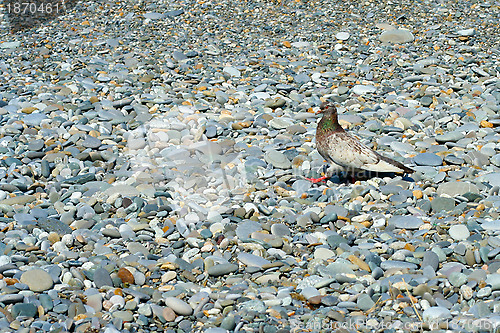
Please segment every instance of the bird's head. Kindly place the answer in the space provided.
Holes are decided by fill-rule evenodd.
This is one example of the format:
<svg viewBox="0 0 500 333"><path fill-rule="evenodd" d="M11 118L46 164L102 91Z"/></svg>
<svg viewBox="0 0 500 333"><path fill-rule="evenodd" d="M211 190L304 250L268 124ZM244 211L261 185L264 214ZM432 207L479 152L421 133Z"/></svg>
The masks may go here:
<svg viewBox="0 0 500 333"><path fill-rule="evenodd" d="M329 114L332 115L337 113L337 110L333 102L329 101L325 101L320 105L320 109L315 113L319 114L321 113L325 114Z"/></svg>
<svg viewBox="0 0 500 333"><path fill-rule="evenodd" d="M329 101L326 101L321 104L320 108L317 112L318 114L322 114L323 116L318 125L318 129L329 131L343 131L343 129L338 122L338 117L337 110L333 102Z"/></svg>

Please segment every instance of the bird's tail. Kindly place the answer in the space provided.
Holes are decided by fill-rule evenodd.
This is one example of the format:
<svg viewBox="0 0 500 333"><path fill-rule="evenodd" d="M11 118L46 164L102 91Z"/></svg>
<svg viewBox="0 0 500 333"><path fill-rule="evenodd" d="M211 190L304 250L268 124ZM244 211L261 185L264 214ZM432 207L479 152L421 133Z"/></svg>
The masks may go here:
<svg viewBox="0 0 500 333"><path fill-rule="evenodd" d="M408 167L401 163L392 159L379 154L380 158L384 161L401 169L402 171L402 173L406 173L410 174L415 172L415 170L409 167Z"/></svg>

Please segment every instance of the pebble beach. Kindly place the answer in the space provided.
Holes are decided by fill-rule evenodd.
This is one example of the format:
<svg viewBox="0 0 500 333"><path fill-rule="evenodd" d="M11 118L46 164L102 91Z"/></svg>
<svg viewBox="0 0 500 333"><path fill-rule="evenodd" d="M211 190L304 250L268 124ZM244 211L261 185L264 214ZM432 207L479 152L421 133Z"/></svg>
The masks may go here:
<svg viewBox="0 0 500 333"><path fill-rule="evenodd" d="M224 332L496 332L500 324L500 3L496 1L229 1L191 0L171 1L76 2L53 20L11 33L4 14L0 46L0 332L150 333ZM316 110L325 98L337 102L340 124L369 147L416 170L412 175L378 175L348 183L338 171L326 182L314 184L305 177L321 177L327 164L315 148Z"/></svg>

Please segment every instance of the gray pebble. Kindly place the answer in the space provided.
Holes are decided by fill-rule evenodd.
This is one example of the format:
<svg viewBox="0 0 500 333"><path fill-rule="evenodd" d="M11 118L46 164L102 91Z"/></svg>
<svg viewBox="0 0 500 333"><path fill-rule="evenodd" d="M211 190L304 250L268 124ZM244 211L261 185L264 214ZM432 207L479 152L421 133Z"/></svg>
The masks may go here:
<svg viewBox="0 0 500 333"><path fill-rule="evenodd" d="M415 164L425 166L440 166L442 163L443 159L439 156L436 155L432 153L422 153L415 156L414 159Z"/></svg>

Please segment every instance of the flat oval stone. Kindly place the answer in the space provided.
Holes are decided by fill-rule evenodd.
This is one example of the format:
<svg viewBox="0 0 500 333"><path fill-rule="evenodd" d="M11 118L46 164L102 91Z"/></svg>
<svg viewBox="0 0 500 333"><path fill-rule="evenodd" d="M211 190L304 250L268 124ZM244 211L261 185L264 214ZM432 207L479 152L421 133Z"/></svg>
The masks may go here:
<svg viewBox="0 0 500 333"><path fill-rule="evenodd" d="M456 287L460 287L467 282L467 275L463 274L465 273L457 272L452 272L449 276L448 278L451 284Z"/></svg>
<svg viewBox="0 0 500 333"><path fill-rule="evenodd" d="M98 139L90 135L86 135L85 139L81 142L82 146L88 148L92 148L94 149L100 147L102 144L101 140Z"/></svg>
<svg viewBox="0 0 500 333"><path fill-rule="evenodd" d="M60 314L65 313L68 311L68 307L70 307L66 304L57 304L57 305L53 307L53 311Z"/></svg>
<svg viewBox="0 0 500 333"><path fill-rule="evenodd" d="M469 182L461 181L451 181L449 182L443 183L438 186L436 193L439 197L444 194L449 196L454 197L458 195L463 195L469 192L477 194L479 193L479 189L476 185Z"/></svg>
<svg viewBox="0 0 500 333"><path fill-rule="evenodd" d="M119 310L120 311L115 311L112 313L113 317L123 320L123 322L132 322L133 320L133 315L131 311Z"/></svg>
<svg viewBox="0 0 500 333"><path fill-rule="evenodd" d="M275 168L286 169L290 168L291 167L291 163L290 161L283 153L273 149L271 149L265 153L264 158L267 163L272 164Z"/></svg>
<svg viewBox="0 0 500 333"><path fill-rule="evenodd" d="M407 153L414 153L415 151L413 146L409 144L397 141L394 141L390 143L390 145L391 149L402 152Z"/></svg>
<svg viewBox="0 0 500 333"><path fill-rule="evenodd" d="M131 197L140 195L140 192L134 187L129 185L121 184L117 184L105 190L103 193L109 196L110 196L117 193L121 194L123 196L127 196Z"/></svg>
<svg viewBox="0 0 500 333"><path fill-rule="evenodd" d="M349 32L340 32L336 34L335 37L340 40L345 40L349 39L350 35Z"/></svg>
<svg viewBox="0 0 500 333"><path fill-rule="evenodd" d="M492 186L500 186L500 172L493 172L479 177L479 179L480 181L489 183Z"/></svg>
<svg viewBox="0 0 500 333"><path fill-rule="evenodd" d="M242 303L240 303L240 309L247 311L254 311L260 313L265 311L266 310L266 306L265 305L261 300L257 299L253 299Z"/></svg>
<svg viewBox="0 0 500 333"><path fill-rule="evenodd" d="M241 223L240 223L236 229L236 234L240 239L244 238L248 238L253 232L262 230L262 227L260 223L255 221L247 220Z"/></svg>
<svg viewBox="0 0 500 333"><path fill-rule="evenodd" d="M445 197L435 197L431 202L431 207L434 212L438 212L445 211L445 212L452 211L455 207L455 200L451 198Z"/></svg>
<svg viewBox="0 0 500 333"><path fill-rule="evenodd" d="M31 141L28 144L28 149L32 151L38 151L42 149L45 145L44 140L40 139L35 140Z"/></svg>
<svg viewBox="0 0 500 333"><path fill-rule="evenodd" d="M270 261L262 257L249 253L244 252L240 252L239 254L238 252L238 260L244 264L248 266L254 266L262 268L265 264L266 265L270 264Z"/></svg>
<svg viewBox="0 0 500 333"><path fill-rule="evenodd" d="M409 30L403 29L392 29L394 30L389 30L385 31L380 35L379 39L381 42L398 43L405 43L410 42L414 40L414 36L413 35Z"/></svg>
<svg viewBox="0 0 500 333"><path fill-rule="evenodd" d="M447 163L455 165L461 165L465 162L464 159L458 157L452 154L450 154L445 156L444 161Z"/></svg>
<svg viewBox="0 0 500 333"><path fill-rule="evenodd" d="M180 315L188 316L192 314L193 310L189 304L182 300L178 298L174 297L166 297L164 300L165 304L175 312Z"/></svg>
<svg viewBox="0 0 500 333"><path fill-rule="evenodd" d="M423 313L423 320L426 322L435 322L443 320L450 318L452 318L450 310L444 307L438 306L434 306L426 309Z"/></svg>
<svg viewBox="0 0 500 333"><path fill-rule="evenodd" d="M392 260L388 260L383 262L382 262L380 266L382 269L386 270L394 268L399 269L408 269L413 270L417 269L417 265L409 262Z"/></svg>
<svg viewBox="0 0 500 333"><path fill-rule="evenodd" d="M143 14L144 18L152 20L157 20L163 18L163 14L155 12L148 12Z"/></svg>
<svg viewBox="0 0 500 333"><path fill-rule="evenodd" d="M23 273L20 280L23 283L27 284L30 290L35 292L39 292L43 291L48 290L53 287L53 282L52 278L49 273L42 269L37 268L31 269Z"/></svg>
<svg viewBox="0 0 500 333"><path fill-rule="evenodd" d="M500 220L495 220L493 221L482 222L481 227L486 230L500 230Z"/></svg>
<svg viewBox="0 0 500 333"><path fill-rule="evenodd" d="M449 234L453 239L458 241L462 240L466 240L470 235L470 231L468 229L466 225L452 225L449 230Z"/></svg>
<svg viewBox="0 0 500 333"><path fill-rule="evenodd" d="M358 95L363 95L376 92L376 87L371 85L356 85L350 90L354 93Z"/></svg>
<svg viewBox="0 0 500 333"><path fill-rule="evenodd" d="M23 119L25 124L29 126L40 126L41 122L46 119L47 119L47 116L45 114L39 113L34 113L26 115L25 115Z"/></svg>
<svg viewBox="0 0 500 333"><path fill-rule="evenodd" d="M457 131L452 131L454 132L450 132L440 135L436 136L435 139L437 142L442 143L451 142L455 142L463 138L464 136L461 132Z"/></svg>
<svg viewBox="0 0 500 333"><path fill-rule="evenodd" d="M6 304L10 304L23 302L24 298L24 296L20 294L6 294L4 295L0 295L0 302Z"/></svg>
<svg viewBox="0 0 500 333"><path fill-rule="evenodd" d="M175 60L180 61L187 59L187 56L182 52L175 50L172 54L172 56Z"/></svg>
<svg viewBox="0 0 500 333"><path fill-rule="evenodd" d="M325 248L317 248L314 252L313 256L314 256L315 259L326 260L334 257L335 255L335 254L332 250Z"/></svg>
<svg viewBox="0 0 500 333"><path fill-rule="evenodd" d="M443 160L441 157L432 153L420 153L414 157L414 161L417 165L426 166L439 166L442 164Z"/></svg>
<svg viewBox="0 0 500 333"><path fill-rule="evenodd" d="M337 221L338 217L338 215L334 212L324 216L320 221L320 223L326 223L333 222Z"/></svg>
<svg viewBox="0 0 500 333"><path fill-rule="evenodd" d="M169 307L165 307L162 311L162 315L165 319L167 322L171 322L175 320L176 316L175 311Z"/></svg>
<svg viewBox="0 0 500 333"><path fill-rule="evenodd" d="M500 166L500 154L495 154L497 155L492 156L490 160L492 164L494 164L496 166Z"/></svg>
<svg viewBox="0 0 500 333"><path fill-rule="evenodd" d="M462 29L457 31L457 34L461 36L473 36L475 34L475 30L474 28L470 28L468 29Z"/></svg>
<svg viewBox="0 0 500 333"><path fill-rule="evenodd" d="M5 199L0 201L0 205L15 205L17 204L22 205L32 202L36 200L35 196L31 195L21 195L17 196Z"/></svg>
<svg viewBox="0 0 500 333"><path fill-rule="evenodd" d="M393 217L389 219L389 224L394 225L394 227L402 229L417 229L425 223L419 218L414 216L404 216L398 215L400 216L393 216Z"/></svg>
<svg viewBox="0 0 500 333"><path fill-rule="evenodd" d="M88 295L87 297L86 304L91 307L97 312L102 310L102 297L100 293L96 293L98 294Z"/></svg>
<svg viewBox="0 0 500 333"><path fill-rule="evenodd" d="M269 125L274 128L277 129L283 129L288 127L292 125L293 124L293 120L289 118L280 117L276 117L269 121Z"/></svg>
<svg viewBox="0 0 500 333"><path fill-rule="evenodd" d="M12 315L14 318L19 316L26 317L33 317L36 315L37 311L37 307L32 303L18 303L13 306L11 310Z"/></svg>
<svg viewBox="0 0 500 333"><path fill-rule="evenodd" d="M223 69L223 72L228 74L233 77L239 77L241 76L241 72L236 68L231 66L228 66Z"/></svg>
<svg viewBox="0 0 500 333"><path fill-rule="evenodd" d="M207 269L207 273L211 276L220 276L235 272L238 270L238 266L234 264L226 263L228 264L216 264L212 266Z"/></svg>
<svg viewBox="0 0 500 333"><path fill-rule="evenodd" d="M429 107L432 103L433 102L433 98L429 96L425 96L420 99L420 103L425 107Z"/></svg>
<svg viewBox="0 0 500 333"><path fill-rule="evenodd" d="M148 249L143 245L140 243L136 242L132 242L127 245L127 249L133 254L138 253L143 253L146 257L149 253Z"/></svg>

